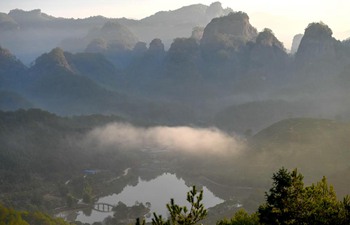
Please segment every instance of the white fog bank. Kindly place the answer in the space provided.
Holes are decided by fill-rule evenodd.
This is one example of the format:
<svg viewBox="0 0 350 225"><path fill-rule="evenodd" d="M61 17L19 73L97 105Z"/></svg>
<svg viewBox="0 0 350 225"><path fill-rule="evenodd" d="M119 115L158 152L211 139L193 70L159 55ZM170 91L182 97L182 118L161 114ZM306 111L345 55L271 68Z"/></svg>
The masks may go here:
<svg viewBox="0 0 350 225"><path fill-rule="evenodd" d="M215 128L194 128L185 126L177 127L158 126L156 127L146 128L136 127L129 124L121 123L113 123L95 129L88 134L88 141L100 147L114 147L120 149L125 149L130 150L134 149L139 150L143 149L158 150L166 149L169 150L181 151L191 153L211 153L215 154L226 153L238 153L242 147L242 141L238 138L227 134Z"/></svg>

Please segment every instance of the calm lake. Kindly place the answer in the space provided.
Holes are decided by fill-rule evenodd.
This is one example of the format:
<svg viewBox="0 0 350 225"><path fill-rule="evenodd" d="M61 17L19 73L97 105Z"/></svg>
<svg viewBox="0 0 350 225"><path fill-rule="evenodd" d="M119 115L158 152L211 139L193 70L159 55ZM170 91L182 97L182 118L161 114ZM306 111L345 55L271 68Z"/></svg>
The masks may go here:
<svg viewBox="0 0 350 225"><path fill-rule="evenodd" d="M139 178L138 184L135 186L126 186L121 193L107 196L99 198L97 202L100 203L107 203L112 205L116 205L120 202L122 202L128 206L134 206L136 201L145 205L147 202L151 203L150 211L151 213L155 212L167 217L166 204L169 203L171 198L174 198L176 204L182 205L188 205L186 199L186 193L191 189L185 183L184 179L178 179L175 174L165 173L152 180L146 181ZM93 210L90 215L85 215L83 211L79 211L76 220L85 223L101 222L107 217L113 215L113 212L100 212ZM205 187L203 187L204 194L203 203L206 208L211 207L223 202L223 200L217 197Z"/></svg>

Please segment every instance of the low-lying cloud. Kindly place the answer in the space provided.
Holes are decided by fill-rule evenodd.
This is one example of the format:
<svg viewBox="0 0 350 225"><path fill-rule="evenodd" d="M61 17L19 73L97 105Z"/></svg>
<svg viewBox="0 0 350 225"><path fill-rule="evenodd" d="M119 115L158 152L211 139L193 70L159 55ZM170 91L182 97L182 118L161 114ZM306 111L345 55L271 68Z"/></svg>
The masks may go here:
<svg viewBox="0 0 350 225"><path fill-rule="evenodd" d="M87 139L100 147L114 147L118 149L125 149L148 150L152 151L159 150L165 150L180 151L192 153L211 153L215 154L224 153L236 153L240 150L242 145L240 140L221 131L216 128L194 128L185 126L177 127L158 126L156 127L146 128L136 127L129 124L121 123L113 123L103 127L97 128L90 132Z"/></svg>

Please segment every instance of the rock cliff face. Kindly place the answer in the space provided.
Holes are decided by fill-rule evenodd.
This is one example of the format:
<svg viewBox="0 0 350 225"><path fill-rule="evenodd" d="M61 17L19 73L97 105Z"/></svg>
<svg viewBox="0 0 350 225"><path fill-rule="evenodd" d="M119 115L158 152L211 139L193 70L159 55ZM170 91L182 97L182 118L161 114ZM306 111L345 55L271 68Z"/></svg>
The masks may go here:
<svg viewBox="0 0 350 225"><path fill-rule="evenodd" d="M317 82L317 86L328 85L328 83L334 82L334 74L342 74L346 67L350 61L350 48L345 44L332 37L332 31L326 24L322 23L310 23L306 29L298 50L295 55L295 67L298 71L298 74L305 79L304 84L307 81L314 84Z"/></svg>
<svg viewBox="0 0 350 225"><path fill-rule="evenodd" d="M303 37L303 34L298 34L294 36L291 48L291 53L294 54L296 53L299 47L301 41Z"/></svg>
<svg viewBox="0 0 350 225"><path fill-rule="evenodd" d="M249 18L247 14L242 12L235 12L223 17L215 18L205 27L201 41L201 47L205 56L209 56L210 54L215 53L221 50L235 51L248 42L254 40L257 36L257 31L249 22Z"/></svg>
<svg viewBox="0 0 350 225"><path fill-rule="evenodd" d="M241 50L240 57L240 65L243 65L243 71L239 74L240 82L237 89L244 89L253 92L253 91L262 92L269 89L273 86L276 86L280 83L282 83L285 76L283 72L288 66L290 59L283 45L274 35L270 29L265 29L258 34L255 42L250 42Z"/></svg>
<svg viewBox="0 0 350 225"><path fill-rule="evenodd" d="M248 48L250 47L249 52L250 69L255 69L263 70L264 72L263 68L269 71L279 69L285 67L288 59L288 56L282 43L274 36L273 32L269 29L264 29L264 31L260 32L257 37L255 43L250 44Z"/></svg>
<svg viewBox="0 0 350 225"><path fill-rule="evenodd" d="M261 32L259 33L256 39L256 44L264 46L272 47L276 47L280 49L284 50L284 46L283 46L282 42L279 41L274 35L272 31L272 30L266 28Z"/></svg>
<svg viewBox="0 0 350 225"><path fill-rule="evenodd" d="M301 40L298 50L296 54L296 59L299 64L305 61L318 61L327 58L327 59L334 58L336 54L336 46L337 42L332 36L332 30L326 25L322 23L311 23L305 30L304 36Z"/></svg>

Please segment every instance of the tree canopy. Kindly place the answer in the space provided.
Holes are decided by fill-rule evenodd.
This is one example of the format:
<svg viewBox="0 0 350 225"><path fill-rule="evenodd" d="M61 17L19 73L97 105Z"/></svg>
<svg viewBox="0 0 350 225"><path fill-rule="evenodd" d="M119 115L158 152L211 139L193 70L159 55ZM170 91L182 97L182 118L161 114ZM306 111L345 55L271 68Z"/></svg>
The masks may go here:
<svg viewBox="0 0 350 225"><path fill-rule="evenodd" d="M69 225L70 223L64 221L63 219L59 218L53 218L46 214L39 212L17 211L13 209L4 207L0 203L0 224L3 225L57 225Z"/></svg>
<svg viewBox="0 0 350 225"><path fill-rule="evenodd" d="M332 186L328 184L324 176L320 182L304 187L303 176L296 169L291 172L283 168L272 176L273 182L272 187L268 193L266 193L266 203L260 206L258 210L259 219L261 224L271 225L290 224L326 225L329 224L349 224L350 220L349 213L349 197L345 197L343 201L338 201Z"/></svg>

